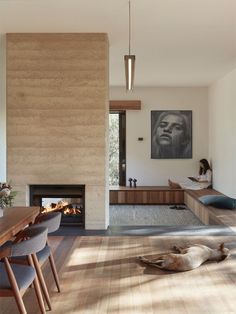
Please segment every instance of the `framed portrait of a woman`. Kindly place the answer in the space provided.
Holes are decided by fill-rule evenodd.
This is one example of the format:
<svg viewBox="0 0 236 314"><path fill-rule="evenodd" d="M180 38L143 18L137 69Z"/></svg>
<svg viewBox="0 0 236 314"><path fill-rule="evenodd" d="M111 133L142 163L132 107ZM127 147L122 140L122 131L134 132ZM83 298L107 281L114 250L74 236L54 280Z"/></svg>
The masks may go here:
<svg viewBox="0 0 236 314"><path fill-rule="evenodd" d="M151 159L169 159L188 158L192 158L192 111L188 110L160 110L156 111L151 111Z"/></svg>

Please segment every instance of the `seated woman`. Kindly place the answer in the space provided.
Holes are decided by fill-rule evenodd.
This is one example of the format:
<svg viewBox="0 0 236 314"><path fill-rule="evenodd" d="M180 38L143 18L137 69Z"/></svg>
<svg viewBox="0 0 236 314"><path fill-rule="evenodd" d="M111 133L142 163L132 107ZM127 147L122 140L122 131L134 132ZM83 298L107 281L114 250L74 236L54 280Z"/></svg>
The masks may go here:
<svg viewBox="0 0 236 314"><path fill-rule="evenodd" d="M199 176L197 178L193 178L189 179L185 182L181 183L177 183L170 180L168 180L168 183L170 187L174 189L179 188L187 189L198 190L210 187L212 183L212 171L210 166L207 160L205 159L201 159L200 162Z"/></svg>

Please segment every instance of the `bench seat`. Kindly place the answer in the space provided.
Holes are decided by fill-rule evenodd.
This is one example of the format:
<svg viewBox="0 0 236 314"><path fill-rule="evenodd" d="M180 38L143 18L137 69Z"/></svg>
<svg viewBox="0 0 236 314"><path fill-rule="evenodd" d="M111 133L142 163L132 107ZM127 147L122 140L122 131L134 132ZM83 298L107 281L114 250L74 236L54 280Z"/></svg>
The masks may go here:
<svg viewBox="0 0 236 314"><path fill-rule="evenodd" d="M172 189L168 186L139 186L135 188L126 187L120 186L110 186L110 204L114 205L115 204L119 205L124 204L137 204L141 205L150 204L148 205L155 204L184 204L184 189Z"/></svg>
<svg viewBox="0 0 236 314"><path fill-rule="evenodd" d="M223 194L213 189L204 189L200 190L185 190L184 197L184 202L189 209L206 225L224 225L229 227L236 232L236 210L225 209L221 209L211 206L207 206L201 203L198 198L205 195L223 195Z"/></svg>
<svg viewBox="0 0 236 314"><path fill-rule="evenodd" d="M198 198L205 195L223 195L223 194L213 189L190 190L176 189L172 189L168 186L139 186L135 188L115 186L110 187L110 204L114 205L133 204L139 205L152 204L159 205L184 204L206 225L225 225L236 231L236 210L222 209L216 208L211 206L207 206L201 203Z"/></svg>

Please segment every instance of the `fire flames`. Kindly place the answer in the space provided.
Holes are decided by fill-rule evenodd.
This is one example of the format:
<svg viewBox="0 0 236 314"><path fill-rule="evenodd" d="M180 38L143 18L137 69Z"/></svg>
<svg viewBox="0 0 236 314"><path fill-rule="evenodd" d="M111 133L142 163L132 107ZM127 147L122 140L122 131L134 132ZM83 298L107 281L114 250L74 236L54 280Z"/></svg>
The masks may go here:
<svg viewBox="0 0 236 314"><path fill-rule="evenodd" d="M69 204L67 201L61 200L60 201L56 203L52 203L44 207L43 205L42 208L42 213L45 213L53 211L59 211L63 213L65 215L77 215L81 214L81 209L75 205Z"/></svg>

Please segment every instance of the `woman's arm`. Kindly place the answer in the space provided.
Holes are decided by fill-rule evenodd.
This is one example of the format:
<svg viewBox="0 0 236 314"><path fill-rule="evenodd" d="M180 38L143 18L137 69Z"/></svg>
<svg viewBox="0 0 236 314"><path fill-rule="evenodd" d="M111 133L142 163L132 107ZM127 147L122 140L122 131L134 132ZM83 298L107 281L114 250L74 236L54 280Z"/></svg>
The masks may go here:
<svg viewBox="0 0 236 314"><path fill-rule="evenodd" d="M198 176L198 182L204 183L208 182L211 183L211 177L212 175L211 170L207 170L206 174Z"/></svg>

